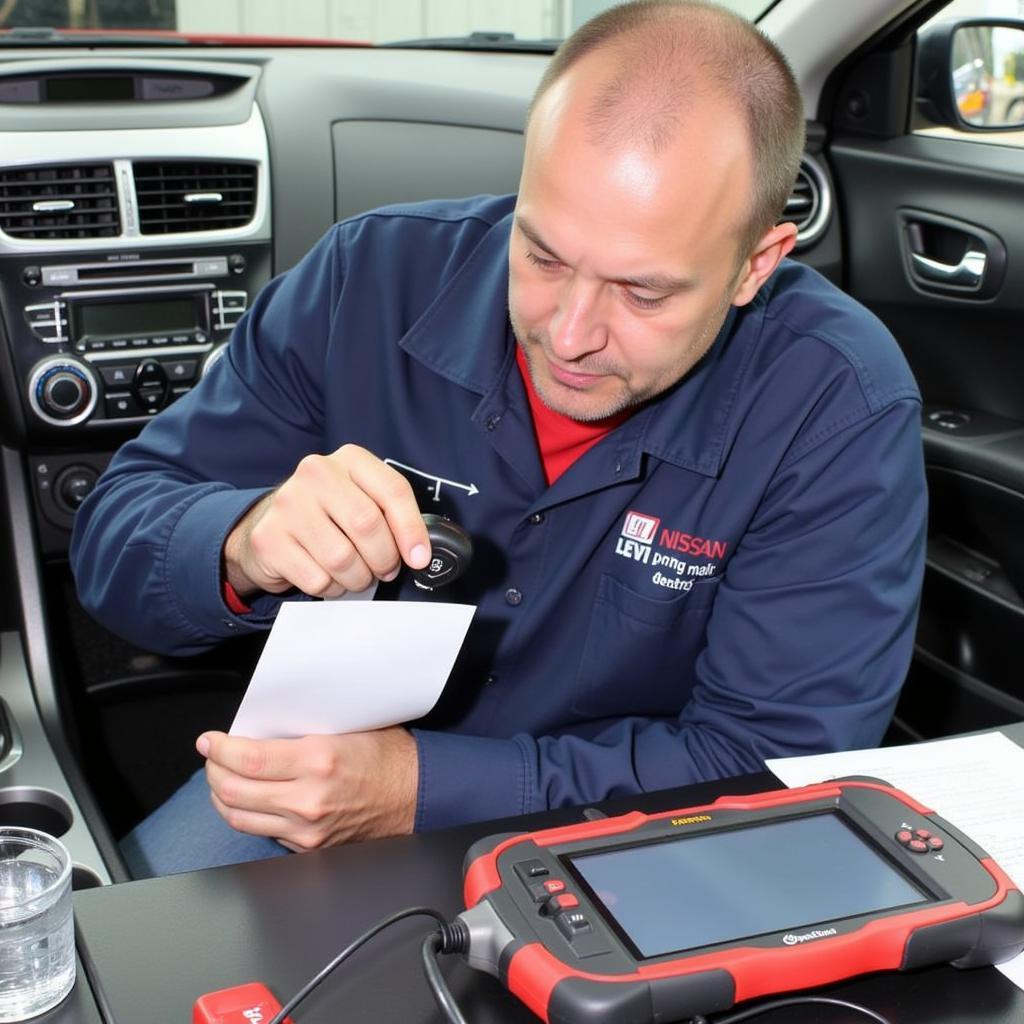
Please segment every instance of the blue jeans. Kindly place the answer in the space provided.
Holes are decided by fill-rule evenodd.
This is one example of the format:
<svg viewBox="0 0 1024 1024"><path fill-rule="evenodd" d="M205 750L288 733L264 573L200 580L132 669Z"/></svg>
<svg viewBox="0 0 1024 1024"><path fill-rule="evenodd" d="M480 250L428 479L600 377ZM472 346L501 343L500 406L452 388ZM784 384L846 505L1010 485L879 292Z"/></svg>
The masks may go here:
<svg viewBox="0 0 1024 1024"><path fill-rule="evenodd" d="M176 793L121 840L121 852L133 878L155 877L210 867L287 855L289 851L274 839L246 834L232 829L220 816L212 805L204 770L200 768Z"/></svg>

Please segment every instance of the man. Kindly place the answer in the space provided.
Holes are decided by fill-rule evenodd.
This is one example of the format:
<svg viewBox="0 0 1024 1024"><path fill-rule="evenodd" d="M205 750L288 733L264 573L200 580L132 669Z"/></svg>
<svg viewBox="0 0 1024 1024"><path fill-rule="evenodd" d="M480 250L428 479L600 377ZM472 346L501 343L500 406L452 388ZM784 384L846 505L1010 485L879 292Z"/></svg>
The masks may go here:
<svg viewBox="0 0 1024 1024"><path fill-rule="evenodd" d="M295 269L269 284L235 332L228 354L200 386L124 447L79 513L71 552L83 603L114 628L147 647L188 654L245 630L267 629L283 599L360 591L377 581L399 599L420 599L401 567L424 567L431 553L420 511L446 512L472 534L478 551L469 573L442 596L479 606L467 640L438 707L425 722L362 734L259 741L209 732L197 740L210 790L199 775L126 841L136 872L163 872L578 803L756 769L765 757L875 744L882 737L909 661L923 559L925 507L917 390L895 343L876 319L811 271L788 261L796 227L777 223L795 176L804 136L800 100L782 57L744 21L706 4L668 1L620 6L584 26L557 54L531 107L519 196L391 208L338 224Z"/></svg>

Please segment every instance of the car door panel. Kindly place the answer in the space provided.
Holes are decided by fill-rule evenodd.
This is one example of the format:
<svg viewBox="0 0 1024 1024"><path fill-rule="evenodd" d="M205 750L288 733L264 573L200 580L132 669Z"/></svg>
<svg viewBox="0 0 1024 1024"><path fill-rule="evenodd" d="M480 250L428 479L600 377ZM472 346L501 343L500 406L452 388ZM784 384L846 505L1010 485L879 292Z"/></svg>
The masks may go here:
<svg viewBox="0 0 1024 1024"><path fill-rule="evenodd" d="M1015 215L1024 185L1024 149L987 142L910 134L879 138L845 132L834 137L828 151L841 209L845 244L844 287L889 325L908 358L924 397L923 435L930 496L929 549L915 658L897 714L896 739L927 737L1019 719L1024 713L1024 692L1018 669L1024 652L1024 548L1020 528L1024 512L1024 220Z"/></svg>

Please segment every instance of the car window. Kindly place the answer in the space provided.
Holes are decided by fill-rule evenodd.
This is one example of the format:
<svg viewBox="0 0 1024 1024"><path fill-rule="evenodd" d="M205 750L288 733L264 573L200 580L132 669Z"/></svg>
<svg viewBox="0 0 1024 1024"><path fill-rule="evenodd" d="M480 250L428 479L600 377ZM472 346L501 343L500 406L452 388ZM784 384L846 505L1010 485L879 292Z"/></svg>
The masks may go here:
<svg viewBox="0 0 1024 1024"><path fill-rule="evenodd" d="M990 144L1024 146L1024 131L983 131L1017 122L1024 124L1024 0L952 0L941 11L920 29L925 32L937 25L952 20L987 18L1022 22L1021 30L980 25L963 27L953 35L953 85L957 109L966 122L981 131L934 126L918 113L914 126L916 132Z"/></svg>
<svg viewBox="0 0 1024 1024"><path fill-rule="evenodd" d="M51 28L85 30L148 30L199 35L282 37L379 43L425 38L465 36L473 32L514 33L516 38L557 40L612 3L595 0L471 0L460 3L438 3L427 0L293 0L239 0L211 3L207 0L57 0L0 0L0 29ZM773 0L725 0L724 4L745 17L756 20L772 5Z"/></svg>

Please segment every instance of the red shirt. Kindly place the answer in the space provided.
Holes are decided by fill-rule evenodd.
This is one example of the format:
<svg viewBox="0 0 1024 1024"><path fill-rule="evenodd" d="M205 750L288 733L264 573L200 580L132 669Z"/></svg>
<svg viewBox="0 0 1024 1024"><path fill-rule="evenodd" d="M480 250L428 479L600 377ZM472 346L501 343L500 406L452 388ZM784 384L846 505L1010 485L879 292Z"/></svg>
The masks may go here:
<svg viewBox="0 0 1024 1024"><path fill-rule="evenodd" d="M589 422L579 422L548 408L534 389L526 360L521 347L517 346L516 357L527 395L546 478L549 485L555 482L577 459L630 416L632 410L626 410L605 419Z"/></svg>

